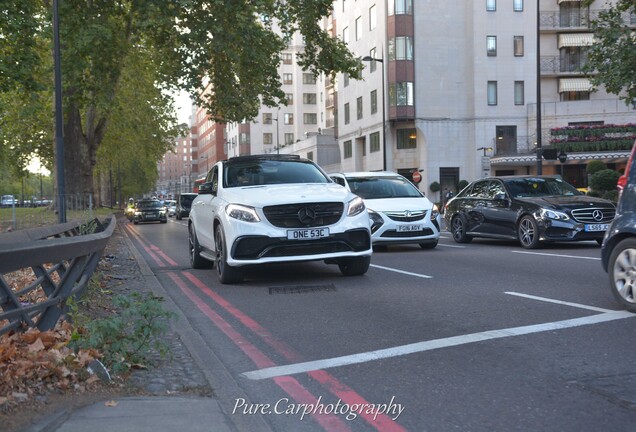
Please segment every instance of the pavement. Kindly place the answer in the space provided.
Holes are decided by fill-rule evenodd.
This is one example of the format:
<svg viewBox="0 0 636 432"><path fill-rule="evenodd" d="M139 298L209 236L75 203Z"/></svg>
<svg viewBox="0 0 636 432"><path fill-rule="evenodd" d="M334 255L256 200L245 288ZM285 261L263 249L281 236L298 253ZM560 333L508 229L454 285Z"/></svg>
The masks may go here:
<svg viewBox="0 0 636 432"><path fill-rule="evenodd" d="M140 389L143 396L128 397L105 400L77 408L69 408L50 415L27 428L22 432L128 432L209 431L222 432L272 432L267 423L259 416L233 416L228 413L232 402L240 397L247 398L234 379L192 326L179 308L174 304L126 233L127 219L120 217L113 235L102 257L110 267L109 274L115 285L114 291L131 292L148 290L164 298L164 308L177 314L177 319L171 321L171 328L165 338L170 347L170 358L161 357L157 353L155 365L147 369L135 370L129 380L131 385Z"/></svg>

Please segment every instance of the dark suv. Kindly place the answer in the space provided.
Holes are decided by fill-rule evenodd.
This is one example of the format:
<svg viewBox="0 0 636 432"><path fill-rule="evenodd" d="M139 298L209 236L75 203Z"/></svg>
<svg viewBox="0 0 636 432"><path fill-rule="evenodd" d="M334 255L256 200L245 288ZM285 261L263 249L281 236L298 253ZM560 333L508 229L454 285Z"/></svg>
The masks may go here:
<svg viewBox="0 0 636 432"><path fill-rule="evenodd" d="M604 269L609 275L611 291L618 302L626 309L632 312L636 312L636 170L633 166L636 161L636 142L635 142L624 174L618 181L619 197L616 216L606 233L602 247L602 264Z"/></svg>
<svg viewBox="0 0 636 432"><path fill-rule="evenodd" d="M194 193L183 193L176 196L176 207L175 214L177 220L181 220L184 217L188 217L190 212L192 202L196 198L198 194Z"/></svg>

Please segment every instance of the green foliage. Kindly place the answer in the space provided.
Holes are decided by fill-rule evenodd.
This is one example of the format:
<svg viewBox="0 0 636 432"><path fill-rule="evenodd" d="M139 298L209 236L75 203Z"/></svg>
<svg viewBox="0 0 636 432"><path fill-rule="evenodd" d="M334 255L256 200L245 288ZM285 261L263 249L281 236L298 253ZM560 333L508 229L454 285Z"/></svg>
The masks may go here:
<svg viewBox="0 0 636 432"><path fill-rule="evenodd" d="M591 82L596 87L603 85L608 92L619 96L627 105L636 101L636 40L633 36L633 31L628 22L629 13L636 14L636 2L632 0L619 0L614 4L603 4L604 10L599 13L598 19L591 21L591 28L595 35L595 39L587 54L586 72L591 73ZM584 0L585 4L589 6L592 0Z"/></svg>
<svg viewBox="0 0 636 432"><path fill-rule="evenodd" d="M437 192L441 190L441 185L437 182L435 181L430 183L429 188L432 192Z"/></svg>
<svg viewBox="0 0 636 432"><path fill-rule="evenodd" d="M73 334L71 345L74 349L97 349L103 354L102 363L115 374L125 372L134 364L143 364L148 362L150 354L154 351L166 356L169 348L161 338L169 329L169 320L174 318L176 314L164 310L161 304L162 298L151 295L144 295L136 292L129 296L118 295L113 298L113 304L117 309L118 313L108 317L90 321L81 329Z"/></svg>
<svg viewBox="0 0 636 432"><path fill-rule="evenodd" d="M613 170L609 169L598 171L591 176L590 181L590 186L593 190L603 192L610 191L616 189L617 182L620 175L619 173Z"/></svg>
<svg viewBox="0 0 636 432"><path fill-rule="evenodd" d="M636 137L636 124L626 124L622 125L609 124L605 125L577 126L570 126L550 129L551 137L550 144L559 150L567 152L600 151L630 150Z"/></svg>
<svg viewBox="0 0 636 432"><path fill-rule="evenodd" d="M599 171L606 170L607 168L606 164L603 161L599 160L593 160L589 162L588 163L586 167L586 171L588 175L592 175Z"/></svg>
<svg viewBox="0 0 636 432"><path fill-rule="evenodd" d="M618 192L616 189L605 192L602 196L603 198L612 201L613 203L617 203L618 201Z"/></svg>
<svg viewBox="0 0 636 432"><path fill-rule="evenodd" d="M469 182L465 180L460 180L458 184L458 189L459 191L463 190L467 185L468 187Z"/></svg>

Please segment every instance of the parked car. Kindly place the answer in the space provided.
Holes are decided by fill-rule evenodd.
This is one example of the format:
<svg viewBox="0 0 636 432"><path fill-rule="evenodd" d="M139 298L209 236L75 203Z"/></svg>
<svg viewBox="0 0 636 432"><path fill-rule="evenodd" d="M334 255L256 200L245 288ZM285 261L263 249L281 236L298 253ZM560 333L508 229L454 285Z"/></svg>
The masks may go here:
<svg viewBox="0 0 636 432"><path fill-rule="evenodd" d="M183 193L177 195L176 199L176 203L175 216L177 220L181 220L184 217L188 217L190 212L192 202L197 195L196 193Z"/></svg>
<svg viewBox="0 0 636 432"><path fill-rule="evenodd" d="M189 230L190 261L193 268L209 267L214 263L220 282L225 284L238 283L244 279L243 267L256 264L301 262L321 260L338 265L342 274L349 276L365 274L368 270L372 251L369 217L362 199L334 182L313 162L295 155L279 155L271 154L236 157L217 162L208 173L205 182L199 186L199 193L192 204L188 226Z"/></svg>
<svg viewBox="0 0 636 432"><path fill-rule="evenodd" d="M477 237L518 240L525 249L539 248L543 242L594 240L601 244L604 235L615 215L616 210L614 204L608 200L584 195L573 186L556 176L511 176L479 179L470 184L446 204L444 215L446 226L452 234L454 240L459 243L466 243Z"/></svg>
<svg viewBox="0 0 636 432"><path fill-rule="evenodd" d="M165 207L159 200L147 199L142 199L136 203L134 212L133 223L136 224L146 222L154 222L167 223L167 212Z"/></svg>
<svg viewBox="0 0 636 432"><path fill-rule="evenodd" d="M423 249L436 248L440 236L441 218L438 208L418 189L406 178L394 172L353 172L329 174L331 178L337 183L364 199L368 211L371 219L372 242L375 247L394 244L417 243Z"/></svg>
<svg viewBox="0 0 636 432"><path fill-rule="evenodd" d="M15 199L14 195L2 195L0 199L0 206L3 207L7 207L18 206L19 204L17 200Z"/></svg>
<svg viewBox="0 0 636 432"><path fill-rule="evenodd" d="M606 233L604 239L601 252L601 259L603 268L609 275L610 289L615 299L626 309L632 312L636 312L636 169L634 165L636 161L636 143L635 141L625 172L618 181L619 197L617 207L617 214Z"/></svg>

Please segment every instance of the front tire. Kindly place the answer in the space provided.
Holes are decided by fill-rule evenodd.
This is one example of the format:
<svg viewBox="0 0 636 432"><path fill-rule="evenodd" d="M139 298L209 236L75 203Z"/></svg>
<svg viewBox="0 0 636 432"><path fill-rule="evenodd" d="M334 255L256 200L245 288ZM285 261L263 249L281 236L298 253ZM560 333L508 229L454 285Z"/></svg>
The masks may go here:
<svg viewBox="0 0 636 432"><path fill-rule="evenodd" d="M519 241L524 248L529 249L535 249L540 247L540 241L539 232L537 224L535 220L532 216L526 215L520 220L517 231L518 231L518 237Z"/></svg>
<svg viewBox="0 0 636 432"><path fill-rule="evenodd" d="M193 224L190 224L188 229L189 237L189 255L191 267L195 269L202 269L209 268L213 266L212 262L200 256L201 248L196 235L196 231Z"/></svg>
<svg viewBox="0 0 636 432"><path fill-rule="evenodd" d="M228 250L221 225L217 225L215 232L215 251L217 275L221 284L232 284L239 283L243 280L243 276L239 269L230 266L227 262Z"/></svg>
<svg viewBox="0 0 636 432"><path fill-rule="evenodd" d="M618 243L613 249L609 259L608 271L610 280L610 288L614 297L626 310L636 313L636 238L628 238Z"/></svg>
<svg viewBox="0 0 636 432"><path fill-rule="evenodd" d="M371 256L361 256L363 257L358 257L342 259L338 261L338 265L341 272L344 276L358 276L364 274L368 271L370 264Z"/></svg>
<svg viewBox="0 0 636 432"><path fill-rule="evenodd" d="M472 237L466 234L466 226L463 220L460 216L455 216L451 222L451 231L454 241L458 243L468 243L472 241Z"/></svg>

